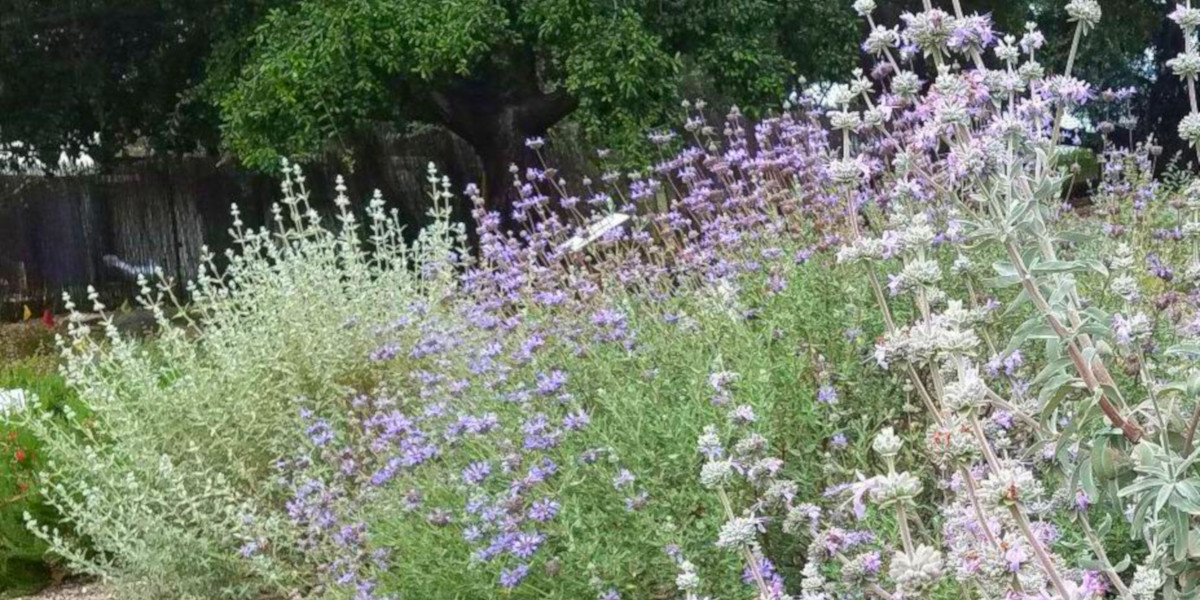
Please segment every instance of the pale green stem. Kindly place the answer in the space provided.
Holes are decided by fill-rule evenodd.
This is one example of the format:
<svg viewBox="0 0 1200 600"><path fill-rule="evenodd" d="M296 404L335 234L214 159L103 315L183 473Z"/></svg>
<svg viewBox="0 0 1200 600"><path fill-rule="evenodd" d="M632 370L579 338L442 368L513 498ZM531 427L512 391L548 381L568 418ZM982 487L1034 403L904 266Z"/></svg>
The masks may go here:
<svg viewBox="0 0 1200 600"><path fill-rule="evenodd" d="M967 486L968 493L975 516L983 531L986 538L994 548L1000 549L1000 545L991 530L984 512L983 513L981 502L978 497L977 488L973 476L966 467L961 467L960 473Z"/></svg>
<svg viewBox="0 0 1200 600"><path fill-rule="evenodd" d="M1070 77L1072 72L1083 30L1083 22L1078 22L1076 27L1064 74L1065 77ZM1060 106L1056 111L1051 140L1050 154L1051 158L1057 147L1061 131L1061 121L1065 110Z"/></svg>
<svg viewBox="0 0 1200 600"><path fill-rule="evenodd" d="M1168 414L1163 411L1160 405L1157 392L1153 381L1147 368L1146 356L1140 344L1137 346L1137 355L1139 363L1139 376L1154 409L1156 418L1159 424L1160 443L1164 449L1170 448L1170 443L1168 433L1168 424L1167 422Z"/></svg>
<svg viewBox="0 0 1200 600"><path fill-rule="evenodd" d="M762 598L766 598L770 597L770 590L766 583L762 577L758 561L753 552L748 546L744 545L741 549L743 556L759 590ZM731 504L723 487L717 487L718 495L725 513L726 519L733 519L735 516L732 510Z"/></svg>
<svg viewBox="0 0 1200 600"><path fill-rule="evenodd" d="M906 554L912 554L914 550L911 531L908 524L907 510L903 503L898 503L896 508L898 523L903 545L905 549Z"/></svg>
<svg viewBox="0 0 1200 600"><path fill-rule="evenodd" d="M1131 600L1132 597L1127 587L1117 574L1112 564L1107 555L1102 542L1091 528L1087 515L1081 512L1079 515L1079 521L1089 543L1103 567L1103 572L1110 582L1118 592L1123 600Z"/></svg>
<svg viewBox="0 0 1200 600"><path fill-rule="evenodd" d="M1011 515L1017 523L1018 527L1033 549L1036 557L1053 586L1061 598L1071 598L1051 558L1032 530L1029 522L1023 511L1019 510L1018 506L1014 505L1009 507Z"/></svg>

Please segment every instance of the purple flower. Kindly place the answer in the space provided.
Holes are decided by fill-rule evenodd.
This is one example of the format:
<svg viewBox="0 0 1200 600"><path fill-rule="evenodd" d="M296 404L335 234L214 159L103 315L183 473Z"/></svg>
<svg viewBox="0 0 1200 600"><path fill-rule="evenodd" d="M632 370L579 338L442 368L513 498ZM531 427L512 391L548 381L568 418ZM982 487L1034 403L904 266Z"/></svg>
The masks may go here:
<svg viewBox="0 0 1200 600"><path fill-rule="evenodd" d="M491 464L486 461L479 461L471 464L462 471L462 479L466 484L474 486L478 485L484 481L491 473Z"/></svg>
<svg viewBox="0 0 1200 600"><path fill-rule="evenodd" d="M1019 545L1013 545L1008 548L1004 555L1004 559L1010 572L1015 573L1020 570L1022 565L1029 561L1029 556L1025 551L1023 547Z"/></svg>
<svg viewBox="0 0 1200 600"><path fill-rule="evenodd" d="M831 386L826 384L821 386L818 391L817 398L818 402L831 406L836 405L838 401L838 397L835 389Z"/></svg>
<svg viewBox="0 0 1200 600"><path fill-rule="evenodd" d="M1052 77L1047 83L1047 87L1051 96L1055 101L1072 106L1079 106L1085 104L1094 97L1090 84L1075 78L1060 75Z"/></svg>
<svg viewBox="0 0 1200 600"><path fill-rule="evenodd" d="M881 556L878 551L871 551L866 554L862 564L867 573L874 574L878 574L882 566Z"/></svg>
<svg viewBox="0 0 1200 600"><path fill-rule="evenodd" d="M529 518L534 521L543 523L552 520L557 514L560 507L557 502L549 498L543 498L534 502L529 508L527 513Z"/></svg>
<svg viewBox="0 0 1200 600"><path fill-rule="evenodd" d="M315 422L307 428L306 432L314 446L322 447L330 443L334 438L334 434L328 422L322 419Z"/></svg>
<svg viewBox="0 0 1200 600"><path fill-rule="evenodd" d="M529 574L529 566L525 564L520 564L512 568L505 568L501 570L499 582L502 587L511 589L520 584Z"/></svg>
<svg viewBox="0 0 1200 600"><path fill-rule="evenodd" d="M1151 253L1146 256L1147 263L1152 274L1165 281L1169 282L1174 279L1174 274L1172 270L1161 261L1157 254Z"/></svg>
<svg viewBox="0 0 1200 600"><path fill-rule="evenodd" d="M540 483L552 476L557 472L557 464L548 458L543 458L540 464L531 467L527 475L528 479L535 483Z"/></svg>
<svg viewBox="0 0 1200 600"><path fill-rule="evenodd" d="M1081 597L1102 598L1106 596L1109 590L1109 583L1106 577L1100 572L1089 570L1083 572L1081 584Z"/></svg>
<svg viewBox="0 0 1200 600"><path fill-rule="evenodd" d="M239 552L243 558L249 559L258 554L261 545L256 541L252 540L244 544L239 550Z"/></svg>
<svg viewBox="0 0 1200 600"><path fill-rule="evenodd" d="M590 422L590 415L581 409L570 413L563 417L563 427L570 431L576 431L584 429Z"/></svg>
<svg viewBox="0 0 1200 600"><path fill-rule="evenodd" d="M756 556L757 572L753 565L748 565L744 568L742 576L743 582L749 585L756 585L759 579L766 583L768 596L765 600L773 600L785 597L783 579L776 571L774 565L768 558L761 556Z"/></svg>
<svg viewBox="0 0 1200 600"><path fill-rule="evenodd" d="M527 559L533 556L544 541L544 536L536 533L519 533L512 542L509 548L510 553L519 558L523 559Z"/></svg>
<svg viewBox="0 0 1200 600"><path fill-rule="evenodd" d="M992 26L992 20L990 15L980 15L976 14L963 17L954 21L954 28L951 34L948 44L950 48L961 51L979 51L987 48L994 44L996 39Z"/></svg>
<svg viewBox="0 0 1200 600"><path fill-rule="evenodd" d="M752 408L747 405L740 405L731 411L730 416L731 422L737 425L746 425L755 422L757 418Z"/></svg>
<svg viewBox="0 0 1200 600"><path fill-rule="evenodd" d="M560 370L554 370L547 374L540 373L536 375L537 383L537 392L544 396L548 396L557 392L567 382L567 374Z"/></svg>
<svg viewBox="0 0 1200 600"><path fill-rule="evenodd" d="M1010 376L1014 375L1019 368L1024 364L1023 357L1020 350L1015 350L1004 359L1003 363L1006 374Z"/></svg>
<svg viewBox="0 0 1200 600"><path fill-rule="evenodd" d="M991 418L992 422L1002 429L1007 430L1011 429L1014 423L1014 416L1008 411L1001 410L994 413Z"/></svg>
<svg viewBox="0 0 1200 600"><path fill-rule="evenodd" d="M1092 502L1090 496L1082 489L1078 489L1075 498L1075 507L1078 512L1087 512L1090 507Z"/></svg>
<svg viewBox="0 0 1200 600"><path fill-rule="evenodd" d="M635 481L636 477L628 470L624 468L621 468L613 480L613 487L619 490L627 487Z"/></svg>
<svg viewBox="0 0 1200 600"><path fill-rule="evenodd" d="M395 343L389 343L371 352L369 359L374 362L383 362L390 361L398 355L401 347Z"/></svg>
<svg viewBox="0 0 1200 600"><path fill-rule="evenodd" d="M385 484L395 477L402 465L402 460L397 457L391 459L380 469L373 474L370 481L371 485L378 487Z"/></svg>
<svg viewBox="0 0 1200 600"><path fill-rule="evenodd" d="M645 507L649 500L649 493L645 490L640 490L639 493L631 497L627 497L625 500L626 510L629 512L635 512Z"/></svg>

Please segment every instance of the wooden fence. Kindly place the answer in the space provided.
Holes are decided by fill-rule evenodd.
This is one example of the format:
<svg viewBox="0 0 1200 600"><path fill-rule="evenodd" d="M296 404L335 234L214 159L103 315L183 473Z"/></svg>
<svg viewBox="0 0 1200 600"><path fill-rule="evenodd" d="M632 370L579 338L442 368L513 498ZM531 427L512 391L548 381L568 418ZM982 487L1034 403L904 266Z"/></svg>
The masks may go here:
<svg viewBox="0 0 1200 600"><path fill-rule="evenodd" d="M0 176L0 322L18 319L27 305L38 315L44 308L61 309L62 292L84 299L87 286L94 284L111 307L131 297L134 286L129 270L156 266L179 283L195 276L202 244L220 252L229 245L230 204L237 203L248 226L268 223L271 204L280 199L279 179L238 169L207 157L164 160L139 160L118 165L103 174L51 178ZM346 178L351 198L365 202L377 187L410 223L417 224L423 219L428 191L425 183L427 164L434 161L459 187L469 181L478 181L480 169L472 151L460 140L442 132L433 131L401 139L383 139L356 158L354 173ZM320 211L330 211L336 166L321 163L305 170L312 201Z"/></svg>

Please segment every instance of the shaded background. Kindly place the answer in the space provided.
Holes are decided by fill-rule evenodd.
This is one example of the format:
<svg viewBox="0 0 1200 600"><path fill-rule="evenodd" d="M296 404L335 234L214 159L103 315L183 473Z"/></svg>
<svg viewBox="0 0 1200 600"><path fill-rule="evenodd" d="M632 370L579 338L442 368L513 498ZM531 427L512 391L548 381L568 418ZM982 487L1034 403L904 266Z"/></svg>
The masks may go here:
<svg viewBox="0 0 1200 600"><path fill-rule="evenodd" d="M104 263L109 254L135 266L156 265L177 282L195 276L200 246L207 243L219 255L228 245L229 205L238 203L248 224L261 225L279 196L277 176L248 168L222 150L220 120L199 89L211 63L205 58L222 53L218 28L249 36L259 16L274 5L269 0L226 3L179 0L108 2L101 0L0 0L0 141L27 141L22 158L53 164L56 150L86 151L97 160L94 174L25 176L11 162L0 176L0 321L19 318L24 309L60 308L63 290L81 298L88 283L97 285L110 306L118 306L133 290L129 276ZM1155 138L1168 158L1183 149L1174 129L1187 110L1185 89L1164 65L1184 47L1178 28L1165 17L1175 6L1150 0L1102 0L1105 20L1083 41L1076 74L1101 88L1135 87L1136 138ZM377 188L415 230L426 211L426 165L433 161L459 188L482 178L481 165L473 146L441 126L397 127L383 122L357 132L335 150L306 164L313 201L322 211L330 209L333 176L345 173L352 198L363 201ZM786 81L835 81L857 65L870 67L856 47L866 28L846 2L811 0L737 0L775 18L776 47L786 59ZM1049 42L1038 58L1051 69L1060 69L1072 32L1060 1L963 0L966 11L992 13L998 31L1022 33L1026 22L1037 21ZM550 131L549 159L569 181L599 172L591 148L613 146L636 157L639 149L588 131L570 117ZM675 92L676 98L706 97L716 115L738 100L723 86L721 69L685 61ZM877 23L895 25L904 11L921 9L921 0L878 0ZM627 3L660 12L669 22L673 10L703 10L704 4L681 0ZM95 146L80 131L101 131L111 143ZM670 111L662 111L661 125L678 126ZM746 112L765 115L768 107L750 107ZM1096 146L1098 142L1085 134L1082 144ZM465 219L467 207L458 206L458 216ZM1092 120L1116 117L1097 113Z"/></svg>

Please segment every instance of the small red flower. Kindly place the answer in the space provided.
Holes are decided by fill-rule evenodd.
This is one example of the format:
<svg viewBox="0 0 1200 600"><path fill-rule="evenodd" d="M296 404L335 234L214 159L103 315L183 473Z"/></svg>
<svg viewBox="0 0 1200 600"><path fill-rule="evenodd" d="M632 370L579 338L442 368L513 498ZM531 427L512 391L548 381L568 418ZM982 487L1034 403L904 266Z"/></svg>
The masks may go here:
<svg viewBox="0 0 1200 600"><path fill-rule="evenodd" d="M17 449L15 453L15 458L17 462L22 464L26 461L27 457L26 452L22 449Z"/></svg>

